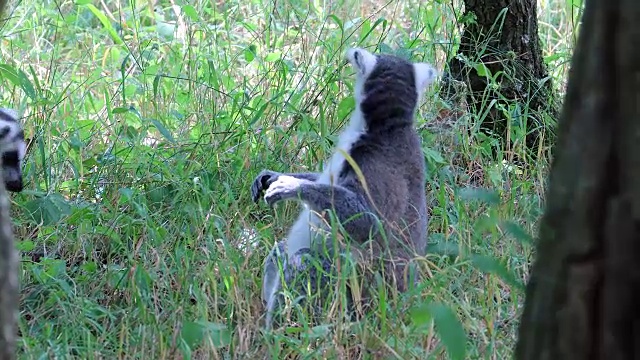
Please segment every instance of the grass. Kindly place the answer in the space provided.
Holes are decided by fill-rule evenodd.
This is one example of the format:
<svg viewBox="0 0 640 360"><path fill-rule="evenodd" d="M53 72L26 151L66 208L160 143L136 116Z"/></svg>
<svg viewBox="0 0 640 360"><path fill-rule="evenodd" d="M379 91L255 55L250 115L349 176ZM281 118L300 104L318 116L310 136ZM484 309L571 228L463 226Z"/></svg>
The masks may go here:
<svg viewBox="0 0 640 360"><path fill-rule="evenodd" d="M23 0L16 5L0 33L1 104L19 109L30 141L24 173L28 190L11 198L14 227L22 257L21 270L20 358L248 358L343 358L365 348L372 351L361 358L504 359L512 356L523 299L523 288L532 258L531 241L543 206L548 160L517 169L491 153L497 142L473 131L483 115L464 112L455 122L441 116L437 84L429 91L417 117L427 163L431 218L429 252L423 270L427 278L421 292L379 300L371 318L343 330L322 326L300 330L280 329L267 335L261 332L260 272L263 258L275 240L281 238L297 212L293 204L277 215L265 205L251 203L249 185L263 167L278 171L318 170L352 109L352 75L341 61L345 48L356 45L401 54L442 67L454 55L461 30L456 24L462 13L462 2L298 1L156 2L42 2ZM539 0L540 35L552 78L562 94L581 6L577 1ZM523 134L514 132L514 142Z"/></svg>

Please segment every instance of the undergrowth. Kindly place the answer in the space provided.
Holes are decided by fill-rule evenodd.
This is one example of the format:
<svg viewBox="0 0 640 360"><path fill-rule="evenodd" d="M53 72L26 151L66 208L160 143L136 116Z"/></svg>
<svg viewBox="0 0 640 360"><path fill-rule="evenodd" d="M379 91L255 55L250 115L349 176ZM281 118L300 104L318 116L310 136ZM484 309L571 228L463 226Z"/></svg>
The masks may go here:
<svg viewBox="0 0 640 360"><path fill-rule="evenodd" d="M12 197L13 223L21 258L20 358L277 358L453 358L458 359L509 358L514 347L537 222L541 213L549 158L522 167L510 163L503 143L474 131L483 116L459 106L447 114L436 85L429 90L418 113L418 126L423 139L430 213L429 252L422 269L426 279L419 291L387 299L383 293L369 319L343 328L333 328L330 319L323 326L277 329L270 334L261 331L260 275L263 258L290 225L297 210L295 205L280 206L280 214L251 201L249 186L260 170L291 171L319 170L353 109L352 76L342 57L347 47L360 46L375 51L391 52L444 69L447 60L455 55L461 32L462 1L234 1L221 2L193 1L42 2L22 0L13 7L0 33L1 105L19 110L29 142L24 171L27 190ZM561 96L582 5L577 1L539 0L540 36L551 76ZM511 142L522 141L524 134L514 131Z"/></svg>

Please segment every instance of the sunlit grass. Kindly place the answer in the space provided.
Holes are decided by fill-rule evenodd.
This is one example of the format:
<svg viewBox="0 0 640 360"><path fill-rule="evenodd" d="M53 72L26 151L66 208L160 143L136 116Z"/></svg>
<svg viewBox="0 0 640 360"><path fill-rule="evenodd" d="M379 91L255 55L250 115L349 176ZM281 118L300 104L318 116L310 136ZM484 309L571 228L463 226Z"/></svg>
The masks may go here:
<svg viewBox="0 0 640 360"><path fill-rule="evenodd" d="M459 108L462 118L441 120L437 84L426 96L418 121L424 143L431 217L429 254L424 262L425 284L419 292L379 300L370 319L340 330L322 326L296 333L283 328L267 335L261 332L260 276L262 260L275 241L283 236L297 210L293 204L277 215L265 205L251 203L248 186L263 167L279 171L319 170L351 110L352 75L341 59L345 48L356 45L403 55L442 67L455 52L460 33L456 18L462 14L461 2L379 1L300 1L272 2L255 0L246 2L191 1L186 5L164 1L152 8L153 2L19 2L0 33L1 105L19 109L30 144L25 170L28 191L13 197L14 225L22 256L21 278L20 357L28 358L76 356L82 358L280 358L303 355L309 358L445 358L448 351L463 350L455 327L459 321L466 334L466 359L511 357L532 251L529 241L541 212L547 164L543 161L525 169L512 168L491 154L492 140L469 131L480 118ZM553 80L562 88L578 22L566 1L548 0L539 3L540 35Z"/></svg>

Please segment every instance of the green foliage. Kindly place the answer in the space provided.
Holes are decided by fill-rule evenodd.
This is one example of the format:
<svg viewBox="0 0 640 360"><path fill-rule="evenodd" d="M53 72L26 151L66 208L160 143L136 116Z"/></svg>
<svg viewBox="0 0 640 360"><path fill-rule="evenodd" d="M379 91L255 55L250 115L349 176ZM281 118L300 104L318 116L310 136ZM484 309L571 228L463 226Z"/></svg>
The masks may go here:
<svg viewBox="0 0 640 360"><path fill-rule="evenodd" d="M98 2L80 1L64 3L21 1L0 33L0 103L21 111L30 147L24 168L27 191L13 197L13 218L22 258L21 278L20 357L141 358L250 358L300 356L317 359L353 356L396 358L451 359L510 358L537 224L542 207L547 163L513 164L510 160L519 147L507 148L476 130L491 102L475 114L438 99L438 85L431 89L418 113L418 125L423 138L430 203L429 255L420 263L425 279L420 287L402 296L380 289L373 312L361 323L343 324L328 309L325 324L287 328L261 333L260 275L263 258L276 240L282 238L297 209L287 204L277 216L262 203L251 203L249 185L259 170L312 171L328 156L353 107L351 70L344 66L342 56L346 47L357 45L443 66L456 52L461 29L455 26L461 13L461 1L335 2L272 1L220 2ZM581 1L540 0L540 34L554 82L564 82ZM511 144L523 143L526 132L526 108L501 104L504 116L512 121ZM496 78L480 65L473 66L481 75ZM444 115L443 108L459 114L455 119Z"/></svg>

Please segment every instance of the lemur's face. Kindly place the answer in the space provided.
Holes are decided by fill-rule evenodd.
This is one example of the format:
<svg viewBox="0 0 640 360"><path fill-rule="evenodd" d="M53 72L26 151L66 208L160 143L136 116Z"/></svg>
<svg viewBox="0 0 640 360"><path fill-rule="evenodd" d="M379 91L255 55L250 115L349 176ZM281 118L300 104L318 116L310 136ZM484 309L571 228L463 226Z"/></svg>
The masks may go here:
<svg viewBox="0 0 640 360"><path fill-rule="evenodd" d="M0 151L2 163L2 173L5 187L8 191L15 192L23 191L22 166L26 151L26 145L24 139L24 133L18 121L18 117L16 112L10 109L0 109Z"/></svg>

